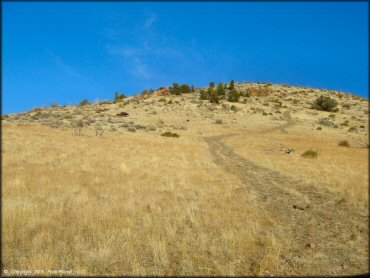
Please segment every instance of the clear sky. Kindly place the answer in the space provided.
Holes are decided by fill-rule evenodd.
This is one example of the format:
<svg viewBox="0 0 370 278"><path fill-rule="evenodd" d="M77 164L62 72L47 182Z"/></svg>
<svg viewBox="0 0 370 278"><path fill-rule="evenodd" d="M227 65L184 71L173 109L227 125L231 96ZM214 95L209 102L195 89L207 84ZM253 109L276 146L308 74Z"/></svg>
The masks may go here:
<svg viewBox="0 0 370 278"><path fill-rule="evenodd" d="M232 79L239 82L247 81L281 83L345 91L368 98L368 2L258 2L170 2L107 2L49 2L17 3L3 2L2 33L2 79L3 114L26 111L39 106L57 103L62 105L75 104L86 98L90 101L112 99L116 91L131 95L147 89L170 85L174 82L193 84L197 87L209 85L209 81L228 82Z"/></svg>

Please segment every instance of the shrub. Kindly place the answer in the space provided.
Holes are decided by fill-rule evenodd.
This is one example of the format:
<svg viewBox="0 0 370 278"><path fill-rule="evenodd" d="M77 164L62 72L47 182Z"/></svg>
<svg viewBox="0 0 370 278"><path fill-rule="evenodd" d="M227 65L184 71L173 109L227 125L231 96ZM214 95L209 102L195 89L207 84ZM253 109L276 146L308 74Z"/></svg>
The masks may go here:
<svg viewBox="0 0 370 278"><path fill-rule="evenodd" d="M191 92L191 88L188 86L190 85L184 84L182 86L181 84L180 90L180 94L184 94L189 93Z"/></svg>
<svg viewBox="0 0 370 278"><path fill-rule="evenodd" d="M202 89L200 92L200 99L203 100L207 100L208 98L207 92L206 91Z"/></svg>
<svg viewBox="0 0 370 278"><path fill-rule="evenodd" d="M209 87L211 88L215 88L215 82L211 81Z"/></svg>
<svg viewBox="0 0 370 278"><path fill-rule="evenodd" d="M72 135L76 135L77 136L81 135L81 132L84 125L82 120L80 119L72 128Z"/></svg>
<svg viewBox="0 0 370 278"><path fill-rule="evenodd" d="M120 96L118 92L115 93L114 103L121 101L125 98L125 96L123 92L122 93Z"/></svg>
<svg viewBox="0 0 370 278"><path fill-rule="evenodd" d="M167 131L161 134L161 136L167 137L171 137L176 138L180 137L180 135L176 133L173 133L169 131Z"/></svg>
<svg viewBox="0 0 370 278"><path fill-rule="evenodd" d="M208 97L211 103L219 103L219 96L217 92L215 91L216 90L210 87L207 91Z"/></svg>
<svg viewBox="0 0 370 278"><path fill-rule="evenodd" d="M233 89L229 92L228 99L226 99L230 102L238 102L240 95L235 88Z"/></svg>
<svg viewBox="0 0 370 278"><path fill-rule="evenodd" d="M272 93L272 89L268 87L264 86L265 87L251 87L247 89L247 92L249 96L264 96L268 95Z"/></svg>
<svg viewBox="0 0 370 278"><path fill-rule="evenodd" d="M216 119L215 123L218 124L223 124L223 120L221 119Z"/></svg>
<svg viewBox="0 0 370 278"><path fill-rule="evenodd" d="M334 108L338 105L337 104L336 100L329 98L331 97L325 96L319 96L312 105L311 108L314 109L321 111L334 112L338 111Z"/></svg>
<svg viewBox="0 0 370 278"><path fill-rule="evenodd" d="M235 105L231 105L230 110L236 112L238 111L237 107Z"/></svg>
<svg viewBox="0 0 370 278"><path fill-rule="evenodd" d="M224 87L222 83L219 83L217 86L216 91L219 96L225 96L225 91Z"/></svg>
<svg viewBox="0 0 370 278"><path fill-rule="evenodd" d="M149 94L153 95L152 94L154 93L154 89L152 88L149 89Z"/></svg>
<svg viewBox="0 0 370 278"><path fill-rule="evenodd" d="M322 130L322 127L317 127L316 130Z"/></svg>
<svg viewBox="0 0 370 278"><path fill-rule="evenodd" d="M229 89L231 90L235 89L235 84L234 80L231 80L229 85Z"/></svg>
<svg viewBox="0 0 370 278"><path fill-rule="evenodd" d="M79 106L83 106L91 104L87 99L85 99L79 103Z"/></svg>
<svg viewBox="0 0 370 278"><path fill-rule="evenodd" d="M59 106L57 102L52 102L51 105L51 107L54 107L52 108L56 107L60 107L60 104Z"/></svg>
<svg viewBox="0 0 370 278"><path fill-rule="evenodd" d="M170 92L171 94L180 95L181 93L181 89L178 83L173 83L173 85L174 86L170 87Z"/></svg>
<svg viewBox="0 0 370 278"><path fill-rule="evenodd" d="M107 101L103 101L99 102L99 105L106 104L111 104L112 102L105 100Z"/></svg>
<svg viewBox="0 0 370 278"><path fill-rule="evenodd" d="M147 90L144 90L141 94L141 96L145 96L144 97L148 95L148 94Z"/></svg>
<svg viewBox="0 0 370 278"><path fill-rule="evenodd" d="M357 130L357 128L355 127L350 127L348 130L348 132L356 132Z"/></svg>
<svg viewBox="0 0 370 278"><path fill-rule="evenodd" d="M349 141L343 140L338 143L339 146L348 147L350 146L348 142Z"/></svg>
<svg viewBox="0 0 370 278"><path fill-rule="evenodd" d="M309 151L304 152L301 156L305 158L317 158L318 155L317 152L316 152L312 150L307 150Z"/></svg>
<svg viewBox="0 0 370 278"><path fill-rule="evenodd" d="M166 99L162 97L162 98L159 99L158 102L166 102Z"/></svg>

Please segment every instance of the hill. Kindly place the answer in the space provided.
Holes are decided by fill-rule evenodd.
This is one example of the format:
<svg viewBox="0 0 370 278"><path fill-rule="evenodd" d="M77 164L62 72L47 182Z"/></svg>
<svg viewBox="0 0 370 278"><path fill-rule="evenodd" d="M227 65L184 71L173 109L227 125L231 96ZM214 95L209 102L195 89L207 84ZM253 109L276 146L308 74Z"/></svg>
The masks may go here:
<svg viewBox="0 0 370 278"><path fill-rule="evenodd" d="M341 92L274 84L234 83L238 99L232 99L232 84L223 86L224 95L215 88L194 88L194 92L179 94L175 86L127 98L116 98L116 102L90 103L86 101L78 106L52 106L2 117L3 147L3 269L45 269L61 269L73 274L154 275L339 275L368 273L368 113L368 100ZM337 105L329 105L334 100Z"/></svg>

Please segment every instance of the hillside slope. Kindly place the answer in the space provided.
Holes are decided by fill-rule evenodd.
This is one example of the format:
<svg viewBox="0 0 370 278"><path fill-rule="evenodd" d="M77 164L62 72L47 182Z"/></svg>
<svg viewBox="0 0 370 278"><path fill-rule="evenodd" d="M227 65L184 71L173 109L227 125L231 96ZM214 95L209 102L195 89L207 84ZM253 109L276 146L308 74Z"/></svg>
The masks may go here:
<svg viewBox="0 0 370 278"><path fill-rule="evenodd" d="M368 100L340 92L280 85L243 83L234 85L239 92L251 91L252 96L242 96L238 102L200 100L200 88L189 94L171 95L165 90L159 90L150 95L131 97L115 103L91 104L79 106L54 106L2 117L3 137L3 269L44 269L62 269L74 274L163 275L339 275L367 273L368 267ZM338 101L337 112L311 110L311 104L322 94ZM307 151L313 151L318 157L301 156ZM261 88L267 91L266 95L254 96ZM166 131L179 137L162 136Z"/></svg>

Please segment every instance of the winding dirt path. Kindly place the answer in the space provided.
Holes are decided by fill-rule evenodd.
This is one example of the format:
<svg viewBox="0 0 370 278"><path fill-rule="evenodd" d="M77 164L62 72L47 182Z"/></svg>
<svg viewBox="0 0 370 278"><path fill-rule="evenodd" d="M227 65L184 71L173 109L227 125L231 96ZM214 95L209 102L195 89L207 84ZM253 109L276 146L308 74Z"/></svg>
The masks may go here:
<svg viewBox="0 0 370 278"><path fill-rule="evenodd" d="M368 217L367 213L358 209L351 207L338 195L318 186L313 185L289 177L267 168L259 166L235 153L231 148L225 145L223 139L233 136L246 134L236 133L209 137L205 138L214 161L219 167L239 178L245 186L237 189L238 194L248 194L256 198L257 209L273 218L278 225L272 230L277 239L282 238L287 243L289 250L280 256L281 271L278 275L339 275L368 273ZM276 130L288 128L294 124L288 110L285 114L286 123L275 128L262 131L262 134Z"/></svg>

